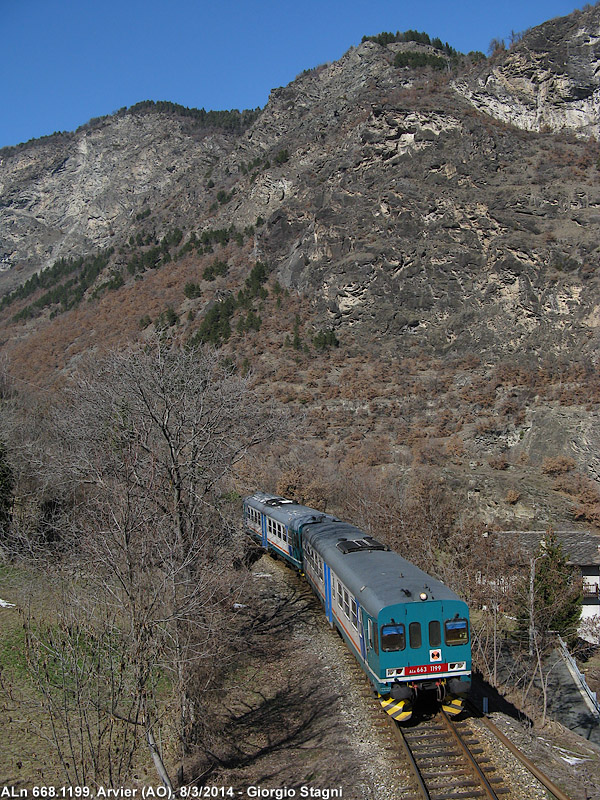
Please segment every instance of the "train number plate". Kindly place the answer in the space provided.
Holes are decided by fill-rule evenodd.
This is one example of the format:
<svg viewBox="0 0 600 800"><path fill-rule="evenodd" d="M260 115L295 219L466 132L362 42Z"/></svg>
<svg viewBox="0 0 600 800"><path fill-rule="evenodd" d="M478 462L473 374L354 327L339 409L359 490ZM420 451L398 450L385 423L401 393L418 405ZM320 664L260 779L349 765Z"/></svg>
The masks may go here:
<svg viewBox="0 0 600 800"><path fill-rule="evenodd" d="M409 666L405 668L405 675L412 675L431 674L444 672L448 671L448 663L439 663L437 664L433 664L417 666Z"/></svg>

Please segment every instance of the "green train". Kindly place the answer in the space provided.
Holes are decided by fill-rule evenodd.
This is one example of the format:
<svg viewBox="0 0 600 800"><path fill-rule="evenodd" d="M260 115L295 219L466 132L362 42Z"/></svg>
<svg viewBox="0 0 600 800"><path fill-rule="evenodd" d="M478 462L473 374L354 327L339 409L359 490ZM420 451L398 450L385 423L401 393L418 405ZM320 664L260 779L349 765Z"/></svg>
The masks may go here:
<svg viewBox="0 0 600 800"><path fill-rule="evenodd" d="M366 674L387 713L400 722L411 719L415 699L420 693L434 692L445 711L453 715L460 713L471 684L471 658L469 612L467 604L449 588L356 527L337 518L275 495L258 492L243 501L244 530L268 551L284 559L303 574L322 603L329 624L336 628Z"/></svg>

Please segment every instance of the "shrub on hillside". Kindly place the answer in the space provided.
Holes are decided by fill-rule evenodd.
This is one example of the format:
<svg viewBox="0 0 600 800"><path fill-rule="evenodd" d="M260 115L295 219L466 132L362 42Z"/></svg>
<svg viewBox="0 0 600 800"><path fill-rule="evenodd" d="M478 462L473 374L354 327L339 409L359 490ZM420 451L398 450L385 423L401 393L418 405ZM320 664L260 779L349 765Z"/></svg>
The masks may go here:
<svg viewBox="0 0 600 800"><path fill-rule="evenodd" d="M447 59L429 53L409 51L407 52L400 52L396 54L394 61L394 65L399 68L403 67L418 68L430 67L437 70L444 70L448 65Z"/></svg>
<svg viewBox="0 0 600 800"><path fill-rule="evenodd" d="M575 462L572 458L565 456L557 456L555 457L548 457L543 460L542 467L542 472L547 475L554 476L562 475L572 470L575 466Z"/></svg>

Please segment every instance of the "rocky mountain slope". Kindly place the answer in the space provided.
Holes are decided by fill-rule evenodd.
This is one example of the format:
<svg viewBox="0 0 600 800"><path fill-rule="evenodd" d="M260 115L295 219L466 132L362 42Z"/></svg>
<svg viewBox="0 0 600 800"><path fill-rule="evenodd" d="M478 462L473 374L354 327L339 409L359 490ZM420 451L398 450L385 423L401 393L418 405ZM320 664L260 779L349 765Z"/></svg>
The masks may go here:
<svg viewBox="0 0 600 800"><path fill-rule="evenodd" d="M598 75L598 66L600 62L600 23L596 9L590 7L584 11L550 21L529 32L498 60L484 66L478 74L456 82L456 88L477 108L503 121L529 131L568 131L582 137L598 136L600 132L598 112L600 99L600 81Z"/></svg>
<svg viewBox="0 0 600 800"><path fill-rule="evenodd" d="M600 504L590 487L600 474L597 419L600 306L599 278L600 150L595 138L599 123L600 8L593 7L530 30L513 47L479 63L445 57L447 69L395 65L398 52L436 54L429 44L362 42L336 62L306 71L287 87L276 89L253 125L233 131L199 126L181 113L148 108L126 111L65 136L52 137L0 152L0 235L3 347L19 377L50 383L87 349L141 335L154 327L171 326L183 338L224 344L238 362L252 363L265 391L312 414L305 435L315 456L331 469L377 467L395 478L415 462L440 470L450 485L460 487L488 522L543 525L557 518L596 524ZM45 287L31 286L28 295L7 294L61 257L85 256L109 246L108 267L76 294L41 298ZM561 455L572 459L578 475L558 486L545 460ZM332 329L340 348L324 352L313 336ZM264 276L252 271L257 263L268 265Z"/></svg>
<svg viewBox="0 0 600 800"><path fill-rule="evenodd" d="M17 148L6 148L0 154L0 255L2 261L1 286L4 291L13 288L36 271L50 267L58 258L84 255L122 240L135 221L135 215L147 202L155 206L183 196L182 190L188 190L187 203L196 200L194 186L232 146L233 135L195 125L193 120L174 114L145 110L119 114L82 127L74 134L49 136ZM179 213L191 212L184 204Z"/></svg>

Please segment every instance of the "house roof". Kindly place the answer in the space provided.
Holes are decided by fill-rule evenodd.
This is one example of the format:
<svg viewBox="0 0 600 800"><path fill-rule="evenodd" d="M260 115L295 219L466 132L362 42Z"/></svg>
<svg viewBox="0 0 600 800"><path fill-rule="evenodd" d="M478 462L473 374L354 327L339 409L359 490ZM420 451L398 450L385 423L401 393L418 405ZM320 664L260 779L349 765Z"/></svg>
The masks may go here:
<svg viewBox="0 0 600 800"><path fill-rule="evenodd" d="M554 533L568 559L568 563L574 566L600 566L600 536L590 531L574 530L555 530ZM537 551L541 542L545 538L547 530L539 531L507 531L502 534L516 536L525 555L530 559Z"/></svg>

